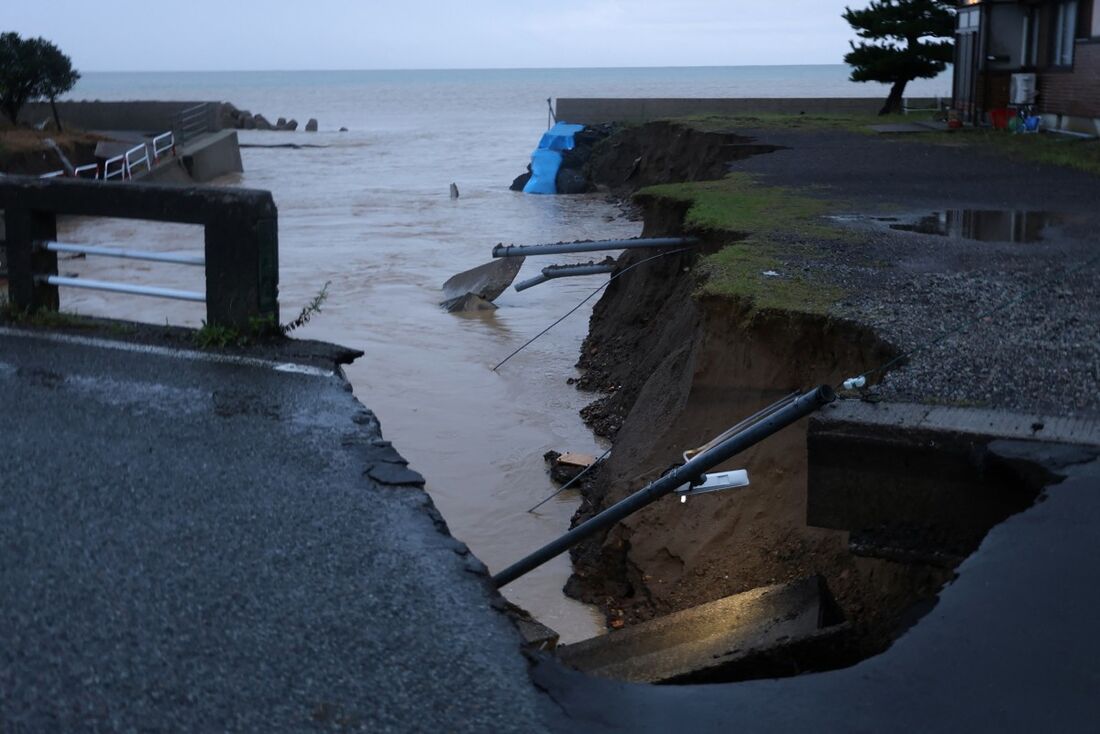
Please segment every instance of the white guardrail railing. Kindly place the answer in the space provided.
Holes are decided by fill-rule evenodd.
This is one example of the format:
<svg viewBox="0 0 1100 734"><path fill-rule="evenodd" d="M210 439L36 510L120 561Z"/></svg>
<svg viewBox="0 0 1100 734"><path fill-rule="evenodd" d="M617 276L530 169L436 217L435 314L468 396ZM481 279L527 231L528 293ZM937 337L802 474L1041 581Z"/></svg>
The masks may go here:
<svg viewBox="0 0 1100 734"><path fill-rule="evenodd" d="M147 172L151 169L148 147L143 143L128 150L125 154L125 158L127 174L127 179L131 178L137 167L144 165Z"/></svg>
<svg viewBox="0 0 1100 734"><path fill-rule="evenodd" d="M93 163L74 168L71 177L108 181L113 179L128 180L144 166L144 171L151 171L154 165L158 164L165 154L176 155L176 143L175 134L170 131L154 137L150 143L143 143L132 148L120 155L109 158L101 164ZM41 174L40 178L46 179L64 177L68 175L64 169Z"/></svg>
<svg viewBox="0 0 1100 734"><path fill-rule="evenodd" d="M37 246L56 253L66 253L157 262L206 268L205 255L169 253L75 243L66 243L54 241L37 242ZM205 302L206 298L204 293L157 286L148 286L68 276L44 275L37 276L37 280L50 285L180 300L194 302Z"/></svg>

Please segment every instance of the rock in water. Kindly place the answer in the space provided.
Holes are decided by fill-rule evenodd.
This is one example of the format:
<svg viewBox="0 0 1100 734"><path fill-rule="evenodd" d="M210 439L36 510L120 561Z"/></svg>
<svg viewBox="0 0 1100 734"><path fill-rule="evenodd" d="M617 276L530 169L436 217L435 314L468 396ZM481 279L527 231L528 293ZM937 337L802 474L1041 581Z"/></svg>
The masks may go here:
<svg viewBox="0 0 1100 734"><path fill-rule="evenodd" d="M458 188L456 184L452 182L450 185L450 198L453 200L458 199L460 196Z"/></svg>
<svg viewBox="0 0 1100 734"><path fill-rule="evenodd" d="M305 128L304 128L306 132L317 132L319 127L318 122L316 118L310 118L307 122Z"/></svg>
<svg viewBox="0 0 1100 734"><path fill-rule="evenodd" d="M279 117L275 123L275 127L279 129L283 129L287 125L287 121L285 117Z"/></svg>
<svg viewBox="0 0 1100 734"><path fill-rule="evenodd" d="M274 129L271 123L261 114L256 114L253 118L254 125L256 130L269 131Z"/></svg>
<svg viewBox="0 0 1100 734"><path fill-rule="evenodd" d="M493 301L511 285L523 264L525 257L510 257L498 259L454 276L443 285L444 298L448 301L462 297L470 293L474 294L488 301Z"/></svg>
<svg viewBox="0 0 1100 734"><path fill-rule="evenodd" d="M284 129L288 131L296 131L299 125L298 120L292 119L285 124Z"/></svg>

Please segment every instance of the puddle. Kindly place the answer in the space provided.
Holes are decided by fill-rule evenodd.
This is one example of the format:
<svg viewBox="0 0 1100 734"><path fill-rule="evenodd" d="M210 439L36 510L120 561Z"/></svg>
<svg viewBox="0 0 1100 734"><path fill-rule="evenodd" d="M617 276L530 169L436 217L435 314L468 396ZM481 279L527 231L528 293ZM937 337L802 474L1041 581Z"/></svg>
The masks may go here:
<svg viewBox="0 0 1100 734"><path fill-rule="evenodd" d="M946 210L911 220L900 218L875 218L894 230L988 242L1032 243L1042 241L1048 228L1062 224L1064 219L1061 215L1039 211L967 210Z"/></svg>

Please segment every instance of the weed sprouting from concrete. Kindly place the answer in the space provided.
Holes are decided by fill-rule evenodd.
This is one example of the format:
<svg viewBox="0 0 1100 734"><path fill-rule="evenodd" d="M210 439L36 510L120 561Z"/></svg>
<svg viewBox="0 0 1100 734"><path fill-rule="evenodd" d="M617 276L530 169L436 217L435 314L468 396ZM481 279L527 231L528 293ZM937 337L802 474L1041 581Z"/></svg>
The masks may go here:
<svg viewBox="0 0 1100 734"><path fill-rule="evenodd" d="M288 335L295 330L304 326L309 323L313 316L321 313L323 305L327 299L329 286L331 285L331 281L327 281L321 289L307 305L302 309L297 317L292 321L279 327L283 335Z"/></svg>

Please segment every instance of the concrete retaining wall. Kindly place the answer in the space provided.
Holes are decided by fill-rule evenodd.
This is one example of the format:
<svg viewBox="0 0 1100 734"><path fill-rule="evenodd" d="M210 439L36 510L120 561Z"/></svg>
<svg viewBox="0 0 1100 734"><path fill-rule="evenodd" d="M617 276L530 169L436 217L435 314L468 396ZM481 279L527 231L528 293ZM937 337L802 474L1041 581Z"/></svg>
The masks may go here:
<svg viewBox="0 0 1100 734"><path fill-rule="evenodd" d="M608 122L642 122L658 119L706 115L722 116L756 114L875 114L881 109L884 99L875 98L559 98L556 104L556 112L558 119L566 122L591 125ZM935 99L909 99L908 104L914 108L935 108Z"/></svg>
<svg viewBox="0 0 1100 734"><path fill-rule="evenodd" d="M76 102L58 102L58 111L63 124L86 130L120 130L156 133L172 130L179 112L203 103L191 101L134 101L118 102L80 101ZM35 124L47 119L53 119L49 103L28 103L20 112L20 123Z"/></svg>

